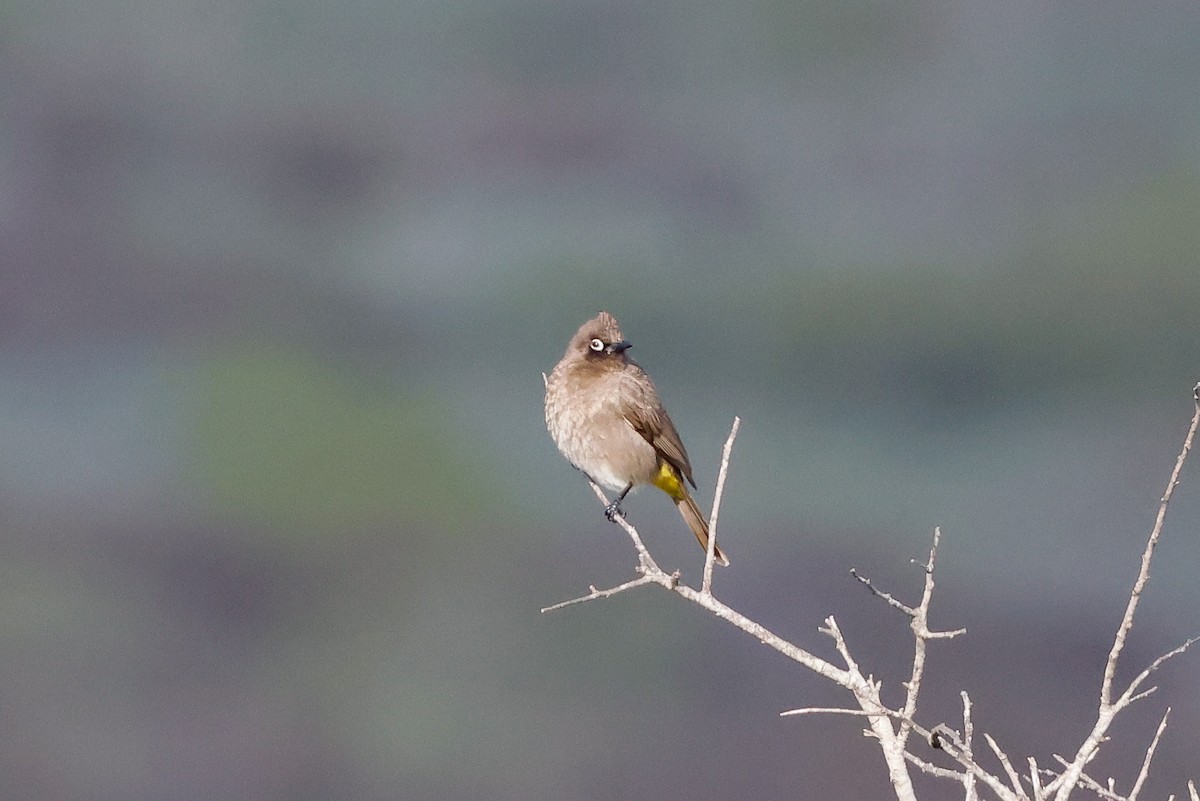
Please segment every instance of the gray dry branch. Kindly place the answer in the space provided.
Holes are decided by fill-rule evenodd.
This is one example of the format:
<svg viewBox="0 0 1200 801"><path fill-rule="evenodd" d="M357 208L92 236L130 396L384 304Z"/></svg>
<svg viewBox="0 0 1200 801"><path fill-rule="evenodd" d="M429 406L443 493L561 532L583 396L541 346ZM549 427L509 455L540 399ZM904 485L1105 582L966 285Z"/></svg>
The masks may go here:
<svg viewBox="0 0 1200 801"><path fill-rule="evenodd" d="M663 571L646 548L637 530L619 513L613 520L629 535L638 557L637 578L603 591L589 585L589 594L543 608L542 613L608 597L646 585L657 585L693 603L847 691L851 698L845 707L806 707L785 711L780 715L850 715L864 718L869 728L863 732L879 746L897 800L916 801L910 766L930 776L948 779L961 785L967 801L982 798L985 790L1002 801L1065 801L1079 787L1109 801L1137 801L1167 721L1166 713L1146 751L1139 773L1128 792L1120 793L1111 780L1104 786L1084 771L1105 743L1115 717L1134 702L1150 695L1157 687L1145 687L1146 681L1169 659L1187 650L1197 639L1190 639L1152 662L1118 693L1114 688L1117 665L1133 623L1170 502L1200 422L1200 386L1193 388L1194 412L1141 559L1140 568L1106 662L1095 724L1070 760L1057 756L1058 770L1040 769L1034 756L1027 757L1028 774L1020 775L1009 756L988 733L982 734L999 769L989 769L980 764L973 746L974 727L969 696L964 691L962 734L941 723L925 728L916 719L929 641L953 638L966 630L931 631L928 618L934 587L934 569L942 532L935 527L927 561L918 564L925 577L919 604L909 606L852 569L850 574L887 605L908 617L914 643L911 673L903 684L905 704L894 710L881 703L881 682L863 673L833 615L826 618L819 631L832 639L841 664L834 664L786 640L717 599L712 591L713 567L719 509L740 420L736 417L724 446L710 522L710 539L700 586L696 589L681 582L680 573ZM909 738L914 731L933 752L925 758L914 752ZM594 482L591 488L606 507L609 499ZM1190 801L1200 801L1194 783L1188 782ZM948 758L950 766L935 764Z"/></svg>

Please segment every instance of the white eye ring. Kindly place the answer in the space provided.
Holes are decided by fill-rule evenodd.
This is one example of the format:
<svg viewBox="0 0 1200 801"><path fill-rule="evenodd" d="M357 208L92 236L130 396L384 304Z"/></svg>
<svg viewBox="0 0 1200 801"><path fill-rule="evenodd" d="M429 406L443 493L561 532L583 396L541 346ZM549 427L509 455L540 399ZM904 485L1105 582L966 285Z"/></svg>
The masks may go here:
<svg viewBox="0 0 1200 801"><path fill-rule="evenodd" d="M600 338L595 338L589 343L591 350L598 352L602 351L606 347L604 342Z"/></svg>

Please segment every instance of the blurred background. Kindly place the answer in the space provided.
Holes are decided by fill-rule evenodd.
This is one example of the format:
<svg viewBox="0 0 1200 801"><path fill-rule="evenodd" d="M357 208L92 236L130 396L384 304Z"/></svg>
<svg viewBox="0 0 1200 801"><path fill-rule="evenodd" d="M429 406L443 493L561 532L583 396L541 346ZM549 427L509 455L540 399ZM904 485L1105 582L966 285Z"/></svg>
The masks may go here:
<svg viewBox="0 0 1200 801"><path fill-rule="evenodd" d="M970 633L933 646L921 720L957 722L960 689L972 692L976 721L1020 763L1074 750L1092 725L1103 661L1192 409L1200 286L1200 5L1168 2L712 2L175 0L16 1L0 14L0 796L51 799L336 799L887 798L886 769L854 719L777 718L787 708L844 702L827 685L728 626L653 588L543 616L539 608L631 577L635 554L543 431L542 381L580 322L608 308L655 379L689 449L706 506L732 416L744 418L720 519L733 566L717 574L719 597L807 649L837 658L816 627L834 613L863 669L886 681L893 701L912 657L906 623L848 577L852 566L912 602L933 526L944 530L933 625ZM1158 673L1161 690L1120 720L1092 773L1130 783L1163 709L1174 709L1145 793L1163 798L1200 773L1200 666L1188 653ZM1186 469L1120 677L1199 631L1200 473ZM662 564L697 579L702 555L664 497L641 491L625 507ZM962 797L953 785L921 778L925 798Z"/></svg>

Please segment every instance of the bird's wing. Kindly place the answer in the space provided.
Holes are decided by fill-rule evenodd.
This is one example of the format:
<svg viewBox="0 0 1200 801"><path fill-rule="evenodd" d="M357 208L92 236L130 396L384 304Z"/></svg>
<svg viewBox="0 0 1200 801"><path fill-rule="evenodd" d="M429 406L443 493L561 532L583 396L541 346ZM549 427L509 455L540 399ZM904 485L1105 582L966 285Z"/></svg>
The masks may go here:
<svg viewBox="0 0 1200 801"><path fill-rule="evenodd" d="M678 433L662 405L655 397L653 404L633 404L623 412L623 416L638 433L647 440L661 457L674 467L696 488L691 466L685 449Z"/></svg>

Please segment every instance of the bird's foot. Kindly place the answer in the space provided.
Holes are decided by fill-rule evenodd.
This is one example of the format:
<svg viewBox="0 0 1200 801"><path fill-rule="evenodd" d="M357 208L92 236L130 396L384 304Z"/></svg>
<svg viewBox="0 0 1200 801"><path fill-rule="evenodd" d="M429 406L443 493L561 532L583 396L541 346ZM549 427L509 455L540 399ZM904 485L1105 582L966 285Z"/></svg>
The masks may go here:
<svg viewBox="0 0 1200 801"><path fill-rule="evenodd" d="M624 516L623 510L620 507L620 499L613 501L605 507L604 512L606 519L610 522L616 522L617 515Z"/></svg>

